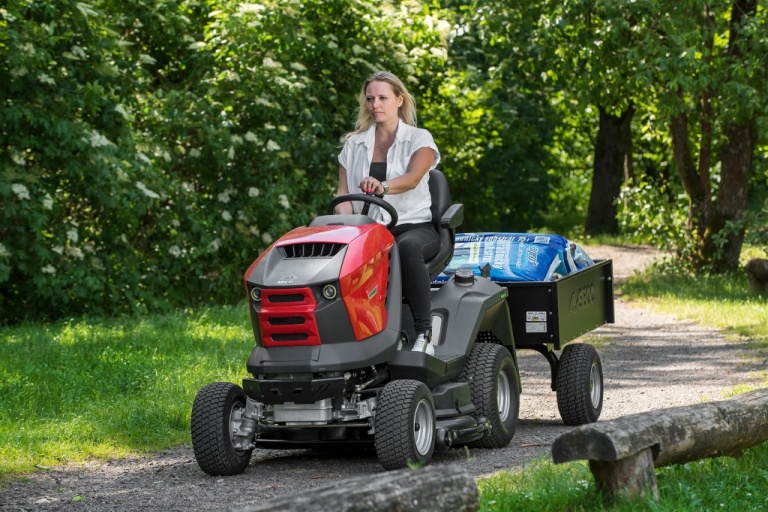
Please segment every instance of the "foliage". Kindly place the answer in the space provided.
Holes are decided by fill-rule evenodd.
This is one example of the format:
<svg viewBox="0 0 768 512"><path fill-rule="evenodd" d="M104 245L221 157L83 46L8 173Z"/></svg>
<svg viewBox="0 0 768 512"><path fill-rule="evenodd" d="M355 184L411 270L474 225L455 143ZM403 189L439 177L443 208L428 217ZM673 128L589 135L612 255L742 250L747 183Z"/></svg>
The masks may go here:
<svg viewBox="0 0 768 512"><path fill-rule="evenodd" d="M62 2L13 0L2 11L1 63L5 79L0 86L7 107L2 110L0 203L0 321L146 310L240 298L242 273L255 256L279 235L324 210L334 188L339 136L351 128L359 85L373 69L386 68L400 75L421 96L439 86L436 77L444 63L445 24L414 2L371 4L354 0L270 1L247 4L220 2Z"/></svg>
<svg viewBox="0 0 768 512"><path fill-rule="evenodd" d="M714 17L690 16L702 8L648 0L612 3L513 2L462 0L425 3L414 0L260 0L253 2L182 0L74 1L9 0L0 10L0 98L0 310L0 324L30 319L164 310L185 305L238 300L243 269L276 237L322 212L334 192L340 136L353 127L359 85L373 69L389 69L404 79L417 99L420 123L434 133L455 200L466 205L465 231L549 230L577 236L588 207L596 105L619 111L631 102L637 106L635 181L628 185L624 227L645 240L672 240L678 249L691 244L671 229L680 227L676 167L669 162L667 123L674 114L687 113L694 152L703 148L701 94L710 94L714 111L713 142L716 156L724 124L754 114L762 157L754 162L752 211L761 212L766 187L764 67L757 65L765 52L765 9L761 8L744 24L743 66L726 60L729 3L708 4ZM734 218L725 232L761 236L760 217ZM719 164L710 165L713 198L722 180Z"/></svg>
<svg viewBox="0 0 768 512"><path fill-rule="evenodd" d="M629 183L623 187L618 202L618 217L621 228L624 233L631 233L632 240L637 243L648 243L661 249L681 255L690 249L690 239L685 236L685 228L687 199L679 192L675 191L674 183L663 182L659 183L640 179L636 184Z"/></svg>

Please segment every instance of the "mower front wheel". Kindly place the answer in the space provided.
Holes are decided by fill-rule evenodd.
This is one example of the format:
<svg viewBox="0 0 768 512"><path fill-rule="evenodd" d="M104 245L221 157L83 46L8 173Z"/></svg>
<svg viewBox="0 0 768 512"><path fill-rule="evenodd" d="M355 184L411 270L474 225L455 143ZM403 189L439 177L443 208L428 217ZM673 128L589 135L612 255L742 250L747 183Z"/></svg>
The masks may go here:
<svg viewBox="0 0 768 512"><path fill-rule="evenodd" d="M389 382L381 392L379 397L374 421L375 429L374 444L379 461L386 470L406 468L410 465L425 466L431 459L434 452L436 433L436 420L433 397L427 386L419 381L403 379Z"/></svg>
<svg viewBox="0 0 768 512"><path fill-rule="evenodd" d="M199 466L205 473L214 476L228 476L242 473L249 464L253 448L243 448L243 438L235 439L234 434L239 430L247 398L243 390L235 384L224 382L216 382L203 387L198 393L193 404L191 420L191 435L194 455Z"/></svg>

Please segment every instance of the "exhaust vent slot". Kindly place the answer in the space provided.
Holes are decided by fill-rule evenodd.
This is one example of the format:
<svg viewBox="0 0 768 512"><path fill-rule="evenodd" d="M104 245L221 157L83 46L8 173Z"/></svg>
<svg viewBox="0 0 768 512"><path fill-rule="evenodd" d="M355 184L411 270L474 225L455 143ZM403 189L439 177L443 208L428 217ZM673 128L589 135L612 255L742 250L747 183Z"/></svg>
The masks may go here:
<svg viewBox="0 0 768 512"><path fill-rule="evenodd" d="M287 259L304 258L330 258L336 255L345 245L336 243L303 243L301 244L286 245L281 247Z"/></svg>

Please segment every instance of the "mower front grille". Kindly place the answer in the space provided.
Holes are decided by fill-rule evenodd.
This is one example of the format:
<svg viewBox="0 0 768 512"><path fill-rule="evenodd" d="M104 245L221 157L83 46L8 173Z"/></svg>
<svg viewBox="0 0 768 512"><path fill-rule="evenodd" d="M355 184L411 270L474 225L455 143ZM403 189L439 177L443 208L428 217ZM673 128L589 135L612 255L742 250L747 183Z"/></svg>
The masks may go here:
<svg viewBox="0 0 768 512"><path fill-rule="evenodd" d="M303 258L330 258L336 255L344 246L344 244L332 243L302 243L300 244L287 245L280 247L284 252L286 259Z"/></svg>

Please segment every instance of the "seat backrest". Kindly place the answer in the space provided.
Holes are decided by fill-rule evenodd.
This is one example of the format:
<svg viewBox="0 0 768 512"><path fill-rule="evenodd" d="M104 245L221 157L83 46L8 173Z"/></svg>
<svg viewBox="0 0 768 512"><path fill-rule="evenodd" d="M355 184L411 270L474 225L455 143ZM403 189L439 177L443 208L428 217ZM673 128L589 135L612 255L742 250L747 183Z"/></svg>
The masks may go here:
<svg viewBox="0 0 768 512"><path fill-rule="evenodd" d="M436 229L440 239L440 247L438 253L432 258L425 262L431 280L435 279L440 272L447 266L453 255L455 239L455 229L444 227L441 224L441 218L451 205L451 197L447 178L441 171L434 169L429 172L429 186L432 204L431 206L432 222Z"/></svg>

